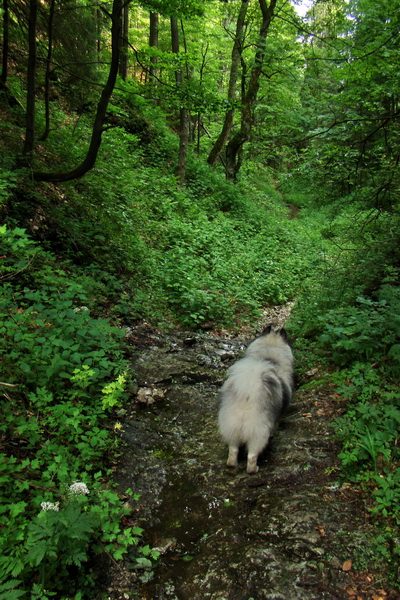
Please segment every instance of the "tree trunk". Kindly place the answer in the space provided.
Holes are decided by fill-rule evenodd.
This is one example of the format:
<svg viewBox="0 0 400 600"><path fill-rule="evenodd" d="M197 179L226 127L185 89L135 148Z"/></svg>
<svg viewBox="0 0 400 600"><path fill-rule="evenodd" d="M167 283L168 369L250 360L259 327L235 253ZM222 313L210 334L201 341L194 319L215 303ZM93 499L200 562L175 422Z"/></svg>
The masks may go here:
<svg viewBox="0 0 400 600"><path fill-rule="evenodd" d="M125 2L121 16L122 22L122 32L121 49L120 64L119 73L124 81L127 79L128 71L128 57L129 35L129 4Z"/></svg>
<svg viewBox="0 0 400 600"><path fill-rule="evenodd" d="M196 148L197 154L201 155L200 154L201 129L202 122L200 110L196 117L196 123L194 128L193 137L194 142L194 136L197 125L197 143ZM205 49L203 45L202 54L202 60L201 65L199 71L199 82L201 89L203 85L203 79L204 71L206 63L206 58L208 51L209 47L209 43L207 41Z"/></svg>
<svg viewBox="0 0 400 600"><path fill-rule="evenodd" d="M50 95L50 76L52 56L53 44L53 27L55 7L55 0L51 0L48 24L48 49L46 62L45 83L44 101L45 105L45 129L41 137L40 136L40 141L45 141L49 135L50 129L50 103L49 99Z"/></svg>
<svg viewBox="0 0 400 600"><path fill-rule="evenodd" d="M245 20L246 15L249 4L249 0L242 0L242 2L237 21L234 45L232 50L230 74L228 88L228 103L234 104L236 97L236 92L237 78L242 55ZM223 126L221 132L209 154L207 161L212 166L216 166L224 147L230 136L233 122L234 108L232 107L226 112Z"/></svg>
<svg viewBox="0 0 400 600"><path fill-rule="evenodd" d="M98 57L98 58L100 62L101 44L101 11L99 7L97 6L98 7L94 7L94 16L96 24L96 50Z"/></svg>
<svg viewBox="0 0 400 600"><path fill-rule="evenodd" d="M26 123L26 128L25 137L22 154L25 159L33 152L34 145L35 125L35 91L36 69L36 57L37 53L36 36L37 12L37 0L30 0L29 8L28 27L28 43L29 51L28 58L27 81Z"/></svg>
<svg viewBox="0 0 400 600"><path fill-rule="evenodd" d="M89 148L86 157L80 165L71 171L63 173L54 173L34 172L32 177L36 180L45 181L60 182L67 181L82 177L94 166L101 143L104 121L109 101L114 88L118 71L120 59L121 27L121 20L122 0L113 0L113 4L111 17L112 21L112 54L110 68L108 78L101 95L98 105L92 132Z"/></svg>
<svg viewBox="0 0 400 600"><path fill-rule="evenodd" d="M149 47L152 48L158 49L159 45L159 17L158 13L151 12L150 17ZM151 93L155 106L157 103L157 82L158 70L156 66L158 60L156 56L151 56L150 61L151 63L149 71L149 81L151 88Z"/></svg>
<svg viewBox="0 0 400 600"><path fill-rule="evenodd" d="M268 7L265 0L259 0L259 3L262 15L262 23L260 28L254 64L251 70L249 81L243 100L241 115L241 122L239 131L232 137L227 146L226 151L226 178L229 180L235 180L242 163L242 157L243 145L249 138L252 125L252 115L260 84L260 79L266 48L266 39L273 16L277 0L270 0Z"/></svg>
<svg viewBox="0 0 400 600"><path fill-rule="evenodd" d="M3 0L3 42L2 65L2 71L0 79L0 90L5 90L7 86L8 68L9 37L9 13L8 0Z"/></svg>
<svg viewBox="0 0 400 600"><path fill-rule="evenodd" d="M178 21L177 17L170 16L171 36L171 42L172 52L175 54L179 54L179 32ZM175 72L175 76L176 84L179 85L182 83L182 72L183 71L179 70Z"/></svg>
<svg viewBox="0 0 400 600"><path fill-rule="evenodd" d="M183 185L186 173L186 162L189 134L189 116L187 108L181 106L180 111L179 147L178 164L176 172L179 184ZM179 34L178 21L176 17L170 17L171 29L172 52L178 54L179 52ZM177 88L181 87L183 80L182 70L180 69L175 72L175 77Z"/></svg>
<svg viewBox="0 0 400 600"><path fill-rule="evenodd" d="M150 20L149 43L149 47L152 48L158 49L159 45L159 18L158 13L150 12ZM149 81L152 91L153 101L156 102L157 74L157 70L156 66L157 62L157 56L151 56L150 61L151 63L149 73Z"/></svg>

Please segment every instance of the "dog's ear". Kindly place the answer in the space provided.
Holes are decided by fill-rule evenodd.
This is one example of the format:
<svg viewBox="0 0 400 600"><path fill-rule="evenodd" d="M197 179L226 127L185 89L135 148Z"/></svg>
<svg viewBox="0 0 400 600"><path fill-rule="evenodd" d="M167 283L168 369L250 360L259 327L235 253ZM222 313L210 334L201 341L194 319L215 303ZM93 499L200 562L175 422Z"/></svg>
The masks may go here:
<svg viewBox="0 0 400 600"><path fill-rule="evenodd" d="M270 325L266 326L263 330L261 334L262 336L269 335L267 334L271 333L272 327L273 326Z"/></svg>
<svg viewBox="0 0 400 600"><path fill-rule="evenodd" d="M282 327L279 331L280 336L286 341L288 340L288 336L286 330L283 328Z"/></svg>

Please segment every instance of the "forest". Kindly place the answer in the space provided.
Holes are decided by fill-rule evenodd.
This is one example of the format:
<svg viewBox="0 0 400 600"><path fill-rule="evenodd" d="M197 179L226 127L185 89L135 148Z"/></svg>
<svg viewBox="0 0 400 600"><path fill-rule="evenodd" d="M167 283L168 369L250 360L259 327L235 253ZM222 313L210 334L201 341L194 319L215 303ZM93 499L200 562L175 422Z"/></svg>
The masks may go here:
<svg viewBox="0 0 400 600"><path fill-rule="evenodd" d="M295 303L287 327L293 343L299 386L305 373L319 364L343 406L332 424L332 434L341 446L337 478L362 494L372 526L370 560L390 585L398 586L400 505L400 281L400 7L397 0L58 0L3 0L1 8L0 145L0 390L2 413L0 424L0 600L78 600L98 598L91 564L104 560L156 566L157 557L111 480L121 449L119 415L135 394L136 375L127 357L125 330L144 320L159 331L237 331L260 322L264 307ZM135 489L126 492L135 501Z"/></svg>

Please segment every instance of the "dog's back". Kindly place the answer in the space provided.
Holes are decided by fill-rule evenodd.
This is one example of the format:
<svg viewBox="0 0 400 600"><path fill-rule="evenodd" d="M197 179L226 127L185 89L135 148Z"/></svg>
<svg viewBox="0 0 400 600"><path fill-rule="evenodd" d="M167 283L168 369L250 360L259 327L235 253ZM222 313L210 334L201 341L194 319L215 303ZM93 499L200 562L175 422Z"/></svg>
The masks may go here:
<svg viewBox="0 0 400 600"><path fill-rule="evenodd" d="M229 370L228 377L221 389L221 401L218 420L221 434L229 446L228 466L236 466L239 446L247 445L248 456L247 469L249 473L258 471L257 457L267 444L271 434L276 426L282 412L290 402L293 384L293 356L284 331L276 333L267 327L261 335L249 345L243 358L235 363Z"/></svg>

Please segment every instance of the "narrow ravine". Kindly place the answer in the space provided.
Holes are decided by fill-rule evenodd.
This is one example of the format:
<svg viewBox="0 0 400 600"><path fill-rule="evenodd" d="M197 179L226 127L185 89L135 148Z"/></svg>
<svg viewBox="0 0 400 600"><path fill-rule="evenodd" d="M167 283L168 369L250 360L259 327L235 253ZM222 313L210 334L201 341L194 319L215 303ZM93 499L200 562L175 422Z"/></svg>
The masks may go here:
<svg viewBox="0 0 400 600"><path fill-rule="evenodd" d="M219 436L216 423L219 389L229 365L238 358L255 333L249 331L234 339L209 333L161 336L144 325L129 332L133 364L139 379L139 387L130 411L125 418L122 435L126 446L116 477L122 491L130 487L141 496L134 507L136 523L145 529L145 541L160 550L159 566L153 571L116 571L108 586L109 598L189 600L340 600L348 598L348 589L358 590L360 599L370 598L357 584L348 562L361 542L364 510L360 504L336 483L337 452L329 423L336 411L338 400L329 388L323 386L297 391L289 411L260 462L260 472L252 476L246 474L244 461L234 470L225 466L227 450ZM281 326L289 309L284 308L265 315L265 320Z"/></svg>

